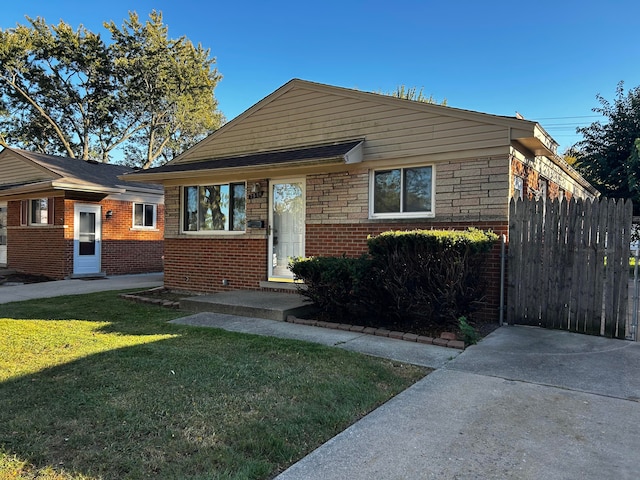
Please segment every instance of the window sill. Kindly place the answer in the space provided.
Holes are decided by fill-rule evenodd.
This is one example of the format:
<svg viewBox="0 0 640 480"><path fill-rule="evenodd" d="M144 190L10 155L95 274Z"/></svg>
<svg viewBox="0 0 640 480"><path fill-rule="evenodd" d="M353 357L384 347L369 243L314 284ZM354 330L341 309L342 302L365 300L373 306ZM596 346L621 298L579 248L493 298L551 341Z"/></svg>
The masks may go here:
<svg viewBox="0 0 640 480"><path fill-rule="evenodd" d="M422 213L400 214L380 214L368 216L370 220L402 220L425 219L430 219L435 218L435 213L431 212L427 213Z"/></svg>
<svg viewBox="0 0 640 480"><path fill-rule="evenodd" d="M239 236L244 235L248 232L244 231L225 231L222 230L218 231L186 231L180 232L180 236L189 236L200 237L204 236L206 237L229 236Z"/></svg>
<svg viewBox="0 0 640 480"><path fill-rule="evenodd" d="M130 231L138 231L155 232L159 232L160 230L155 227L134 227L130 228Z"/></svg>

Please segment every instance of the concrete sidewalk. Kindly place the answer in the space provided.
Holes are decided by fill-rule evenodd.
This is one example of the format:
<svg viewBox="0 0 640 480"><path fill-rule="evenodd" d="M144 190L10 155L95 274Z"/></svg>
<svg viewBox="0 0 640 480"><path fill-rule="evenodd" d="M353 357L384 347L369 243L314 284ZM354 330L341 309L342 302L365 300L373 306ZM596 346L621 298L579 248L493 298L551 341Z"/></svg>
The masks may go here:
<svg viewBox="0 0 640 480"><path fill-rule="evenodd" d="M72 295L114 290L137 289L141 290L163 285L164 278L163 273L152 273L150 274L123 275L92 279L74 279L9 286L0 286L0 304L40 298L47 298L66 295Z"/></svg>

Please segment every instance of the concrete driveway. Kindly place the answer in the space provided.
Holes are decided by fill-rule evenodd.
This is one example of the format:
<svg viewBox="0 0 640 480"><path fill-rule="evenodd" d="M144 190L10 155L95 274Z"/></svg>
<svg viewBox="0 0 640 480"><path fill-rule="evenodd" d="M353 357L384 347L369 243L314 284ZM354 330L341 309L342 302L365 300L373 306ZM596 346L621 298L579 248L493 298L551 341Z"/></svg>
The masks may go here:
<svg viewBox="0 0 640 480"><path fill-rule="evenodd" d="M489 336L329 441L280 475L277 479L537 479L640 479L638 451L640 444L640 344L528 327L501 327Z"/></svg>

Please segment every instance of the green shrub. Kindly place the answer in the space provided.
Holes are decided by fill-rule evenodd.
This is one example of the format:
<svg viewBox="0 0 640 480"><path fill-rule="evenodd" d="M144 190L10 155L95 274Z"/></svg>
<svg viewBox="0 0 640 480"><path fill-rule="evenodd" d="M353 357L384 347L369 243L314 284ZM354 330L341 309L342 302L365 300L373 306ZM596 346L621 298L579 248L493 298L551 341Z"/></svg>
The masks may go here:
<svg viewBox="0 0 640 480"><path fill-rule="evenodd" d="M473 229L462 231L428 230L398 232L387 232L368 239L369 251L372 259L373 273L378 290L376 300L380 305L379 311L394 319L396 324L447 326L457 326L457 319L473 312L482 303L485 283L482 274L486 255L498 238L494 233Z"/></svg>
<svg viewBox="0 0 640 480"><path fill-rule="evenodd" d="M308 298L325 313L340 318L350 315L364 316L363 308L364 300L368 295L371 283L371 261L365 256L355 258L343 257L318 257L296 258L291 261L289 266L296 279L304 281L305 289L299 289L299 293Z"/></svg>
<svg viewBox="0 0 640 480"><path fill-rule="evenodd" d="M479 339L479 335L475 328L468 323L466 317L463 316L458 319L458 327L463 338L465 345L472 345L477 344Z"/></svg>
<svg viewBox="0 0 640 480"><path fill-rule="evenodd" d="M305 287L300 292L336 321L348 316L357 318L351 321L364 325L382 326L420 333L433 328L459 327L458 319L472 313L482 302L484 284L482 271L487 253L498 238L495 234L474 229L463 231L427 230L419 231L387 232L368 239L369 254L358 258L338 257L321 257L299 258L292 260L290 267L296 279L304 281Z"/></svg>

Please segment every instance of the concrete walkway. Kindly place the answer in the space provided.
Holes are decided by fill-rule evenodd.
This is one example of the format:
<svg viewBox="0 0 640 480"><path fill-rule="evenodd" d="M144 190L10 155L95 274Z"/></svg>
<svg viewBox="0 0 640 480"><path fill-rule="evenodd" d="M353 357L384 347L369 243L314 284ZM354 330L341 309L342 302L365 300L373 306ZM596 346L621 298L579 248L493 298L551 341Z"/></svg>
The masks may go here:
<svg viewBox="0 0 640 480"><path fill-rule="evenodd" d="M133 289L145 289L163 285L163 273L152 273L150 274L126 275L113 276L95 279L74 279L46 282L9 286L0 286L0 304L40 298L49 298L58 296L91 293L102 291Z"/></svg>

